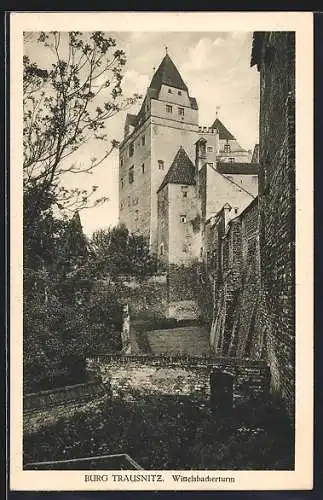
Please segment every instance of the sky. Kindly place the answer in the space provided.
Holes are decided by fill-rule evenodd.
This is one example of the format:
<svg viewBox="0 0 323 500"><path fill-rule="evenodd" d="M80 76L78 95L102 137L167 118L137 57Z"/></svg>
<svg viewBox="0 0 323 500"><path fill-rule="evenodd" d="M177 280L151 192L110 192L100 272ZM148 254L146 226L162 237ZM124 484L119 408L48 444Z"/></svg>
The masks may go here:
<svg viewBox="0 0 323 500"><path fill-rule="evenodd" d="M252 33L242 32L120 32L105 34L116 38L117 46L125 51L127 58L124 74L123 93L129 96L136 92L144 96L154 72L153 68L157 69L165 54L165 47L180 73L189 90L190 95L196 98L199 106L199 125L211 125L216 117L217 107L219 117L224 124L233 134L241 145L247 149L252 149L258 141L259 97L259 74L255 67L250 68ZM64 183L68 188L77 187L88 190L94 185L98 186L97 197L105 196L110 199L102 206L81 211L80 215L84 232L90 236L93 231L115 225L118 221L118 152L114 151L93 174L74 174L65 178ZM108 120L106 130L109 140L122 140L125 116L127 112L136 113L141 106L141 101L131 108ZM102 145L91 141L74 154L71 161L84 165L94 157L99 157ZM33 60L44 65L48 56L35 42L36 36L27 38L24 52Z"/></svg>

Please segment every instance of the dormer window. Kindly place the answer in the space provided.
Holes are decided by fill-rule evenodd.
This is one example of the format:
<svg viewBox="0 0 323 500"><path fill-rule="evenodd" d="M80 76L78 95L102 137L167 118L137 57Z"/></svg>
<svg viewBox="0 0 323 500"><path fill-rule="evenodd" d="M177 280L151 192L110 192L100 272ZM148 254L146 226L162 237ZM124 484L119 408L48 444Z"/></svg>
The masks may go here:
<svg viewBox="0 0 323 500"><path fill-rule="evenodd" d="M172 113L172 106L170 105L166 105L166 112L168 113Z"/></svg>

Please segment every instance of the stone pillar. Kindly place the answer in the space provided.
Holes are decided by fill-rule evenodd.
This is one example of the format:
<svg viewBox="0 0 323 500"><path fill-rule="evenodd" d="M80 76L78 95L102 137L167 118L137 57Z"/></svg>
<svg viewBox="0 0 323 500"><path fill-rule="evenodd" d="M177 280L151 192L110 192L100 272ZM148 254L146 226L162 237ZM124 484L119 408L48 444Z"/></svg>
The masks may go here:
<svg viewBox="0 0 323 500"><path fill-rule="evenodd" d="M130 321L129 306L130 305L126 304L123 307L123 311L122 330L121 334L122 348L122 352L127 353L125 354L130 354L131 350L130 337Z"/></svg>

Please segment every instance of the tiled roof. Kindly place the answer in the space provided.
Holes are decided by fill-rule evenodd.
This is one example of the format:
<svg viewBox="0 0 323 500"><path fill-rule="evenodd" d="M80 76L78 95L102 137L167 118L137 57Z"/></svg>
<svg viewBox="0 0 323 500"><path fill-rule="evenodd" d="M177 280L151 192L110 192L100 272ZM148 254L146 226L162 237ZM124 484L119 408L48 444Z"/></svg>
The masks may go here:
<svg viewBox="0 0 323 500"><path fill-rule="evenodd" d="M185 151L181 145L162 183L157 192L159 192L162 188L168 184L195 185L195 167Z"/></svg>
<svg viewBox="0 0 323 500"><path fill-rule="evenodd" d="M258 175L259 165L260 164L254 163L222 162L218 162L216 166L217 171L222 174L237 174L254 175Z"/></svg>
<svg viewBox="0 0 323 500"><path fill-rule="evenodd" d="M217 117L212 126L212 128L216 128L218 130L219 134L219 138L223 140L234 140L235 138L228 130L218 118Z"/></svg>
<svg viewBox="0 0 323 500"><path fill-rule="evenodd" d="M163 84L183 90L188 91L187 87L183 81L181 76L172 60L171 59L168 54L166 54L157 70L154 75L151 82L149 87L155 89L159 90Z"/></svg>

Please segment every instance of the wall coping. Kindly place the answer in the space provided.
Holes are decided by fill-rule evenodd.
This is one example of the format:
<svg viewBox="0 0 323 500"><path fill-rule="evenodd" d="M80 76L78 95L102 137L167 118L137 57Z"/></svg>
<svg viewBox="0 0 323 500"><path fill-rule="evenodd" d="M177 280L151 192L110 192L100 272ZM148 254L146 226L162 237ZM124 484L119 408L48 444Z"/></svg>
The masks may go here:
<svg viewBox="0 0 323 500"><path fill-rule="evenodd" d="M38 397L45 396L51 394L56 394L60 392L65 392L83 387L95 386L100 385L97 381L91 380L93 381L89 381L77 384L64 386L59 387L32 393L28 393L23 396L23 399L28 399L34 397Z"/></svg>
<svg viewBox="0 0 323 500"><path fill-rule="evenodd" d="M133 362L139 361L143 363L158 362L166 362L173 363L171 362L204 365L206 366L220 364L228 366L258 368L267 368L268 366L264 360L241 359L226 357L210 357L212 356L202 357L187 355L163 355L141 354L130 355L119 353L116 354L103 353L95 355L89 356L85 360L90 361L94 360L98 362L110 361Z"/></svg>

